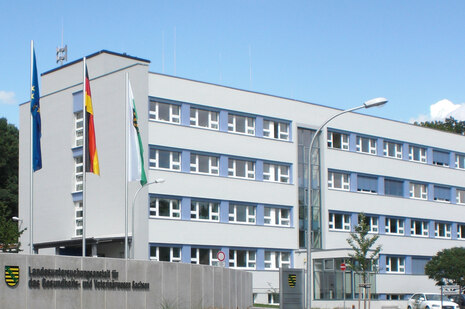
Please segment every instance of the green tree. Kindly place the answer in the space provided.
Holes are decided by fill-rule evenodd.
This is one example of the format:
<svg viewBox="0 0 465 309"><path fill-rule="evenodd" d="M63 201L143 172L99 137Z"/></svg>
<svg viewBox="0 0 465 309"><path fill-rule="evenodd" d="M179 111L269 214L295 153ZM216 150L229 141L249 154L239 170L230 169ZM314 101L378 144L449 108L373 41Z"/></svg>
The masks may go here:
<svg viewBox="0 0 465 309"><path fill-rule="evenodd" d="M14 216L18 215L18 166L19 150L18 146L19 134L18 130L13 124L8 124L7 119L3 118L0 118L0 203L5 204Z"/></svg>
<svg viewBox="0 0 465 309"><path fill-rule="evenodd" d="M355 229L355 231L350 233L350 237L346 240L354 252L355 253L349 253L350 260L348 262L348 266L356 273L360 274L363 282L360 286L364 288L364 308L366 308L366 302L367 288L370 292L369 281L370 273L376 271L375 267L377 264L382 246L380 244L374 248L375 244L379 237L378 235L373 235L369 236L370 226L368 218L366 217L364 213L360 213L358 217L359 222ZM359 308L360 306L360 298L361 294L359 290ZM371 293L368 293L369 296Z"/></svg>
<svg viewBox="0 0 465 309"><path fill-rule="evenodd" d="M459 121L453 118L454 117L450 117L448 118L447 118L443 121L432 121L420 122L416 122L413 124L420 126L427 127L439 130L465 135L465 121Z"/></svg>
<svg viewBox="0 0 465 309"><path fill-rule="evenodd" d="M439 252L425 265L425 274L431 279L435 280L437 285L451 284L460 286L460 294L465 286L465 247L453 247L455 248L445 249Z"/></svg>
<svg viewBox="0 0 465 309"><path fill-rule="evenodd" d="M13 221L11 216L11 212L6 205L0 203L0 246L2 252L16 253L20 251L20 245L19 238L25 229L20 230L18 226L18 222Z"/></svg>

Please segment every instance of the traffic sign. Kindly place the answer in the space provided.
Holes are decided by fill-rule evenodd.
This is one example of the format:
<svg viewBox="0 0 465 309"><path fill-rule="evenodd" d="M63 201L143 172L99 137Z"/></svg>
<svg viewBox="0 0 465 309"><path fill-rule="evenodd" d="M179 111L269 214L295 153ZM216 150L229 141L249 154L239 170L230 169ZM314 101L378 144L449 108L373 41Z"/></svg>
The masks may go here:
<svg viewBox="0 0 465 309"><path fill-rule="evenodd" d="M346 269L346 264L345 263L341 263L340 265L340 269L341 271L345 271Z"/></svg>
<svg viewBox="0 0 465 309"><path fill-rule="evenodd" d="M219 251L217 254L217 259L221 262L223 262L225 259L225 253L223 251Z"/></svg>

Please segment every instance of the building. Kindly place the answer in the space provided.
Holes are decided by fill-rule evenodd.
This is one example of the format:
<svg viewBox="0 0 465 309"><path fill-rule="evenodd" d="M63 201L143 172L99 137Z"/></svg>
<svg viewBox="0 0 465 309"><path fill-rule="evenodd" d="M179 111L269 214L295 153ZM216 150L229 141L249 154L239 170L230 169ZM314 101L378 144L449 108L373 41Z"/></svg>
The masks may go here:
<svg viewBox="0 0 465 309"><path fill-rule="evenodd" d="M279 267L305 268L306 226L305 218L308 190L308 149L312 135L324 121L339 111L329 107L149 72L149 61L107 51L101 51L87 57L95 120L97 146L100 164L100 176L87 174L85 186L87 253L94 256L124 257L125 219L125 111L126 107L125 76L127 72L133 89L139 117L139 126L144 146L146 170L149 182L161 177L167 182L145 186L136 197L139 182L129 182L128 206L134 201L134 235L129 234L136 259L219 265L253 271L256 302L277 303ZM379 243L383 246L372 290L375 298L382 301L404 299L418 290L437 290L424 274L424 264L439 250L465 244L465 148L464 137L395 121L351 112L332 121L319 138L319 159L312 165L316 172L312 207L313 263L313 302L339 302L343 299L341 263L350 251L346 241L363 211L368 217L372 232L380 235ZM34 206L33 235L34 249L41 254L81 255L83 214L82 113L83 63L80 59L42 74L41 93L42 143L43 168L34 174ZM29 103L20 106L20 214L25 226L29 226L30 172L29 133ZM357 295L357 277L346 271L346 296L349 300ZM26 246L30 243L28 233L24 233L21 242ZM221 250L225 255L225 261L217 255Z"/></svg>

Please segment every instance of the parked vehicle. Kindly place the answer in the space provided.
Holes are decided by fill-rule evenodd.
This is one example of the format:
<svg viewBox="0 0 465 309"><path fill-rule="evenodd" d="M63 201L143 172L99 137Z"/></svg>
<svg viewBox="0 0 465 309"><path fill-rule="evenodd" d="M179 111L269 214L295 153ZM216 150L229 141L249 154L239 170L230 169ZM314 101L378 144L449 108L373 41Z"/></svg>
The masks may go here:
<svg viewBox="0 0 465 309"><path fill-rule="evenodd" d="M441 294L433 293L417 293L412 296L408 301L408 305L407 309L460 309L458 304L449 300L449 299L445 294L443 297L441 303ZM442 302L442 308L440 307Z"/></svg>
<svg viewBox="0 0 465 309"><path fill-rule="evenodd" d="M452 301L460 306L460 309L465 309L465 294L456 294L452 295L448 295L448 298Z"/></svg>

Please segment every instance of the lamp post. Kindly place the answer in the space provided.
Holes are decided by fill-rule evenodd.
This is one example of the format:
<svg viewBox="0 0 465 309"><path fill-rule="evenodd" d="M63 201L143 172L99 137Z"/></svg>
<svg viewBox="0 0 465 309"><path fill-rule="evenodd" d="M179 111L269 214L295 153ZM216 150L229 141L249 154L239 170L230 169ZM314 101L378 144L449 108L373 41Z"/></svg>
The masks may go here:
<svg viewBox="0 0 465 309"><path fill-rule="evenodd" d="M348 109L340 112L332 116L327 120L318 128L313 137L310 144L309 149L309 183L307 209L307 235L308 239L307 248L307 291L306 290L307 298L307 309L311 309L311 281L312 276L311 271L311 266L312 262L311 258L312 238L312 187L313 189L312 180L312 153L313 145L317 137L324 127L326 125L332 120L337 117L346 113L355 111L356 110L364 108L369 108L378 106L382 106L388 102L386 98L379 97L366 101L363 105Z"/></svg>
<svg viewBox="0 0 465 309"><path fill-rule="evenodd" d="M134 231L135 230L134 225L135 219L134 221L135 206L135 202L138 195L141 190L146 187L152 184L164 183L166 181L165 180L160 178L150 182L149 182L140 187L136 192L133 199L132 204L132 242L131 246L132 256L133 260L134 258L135 238Z"/></svg>

